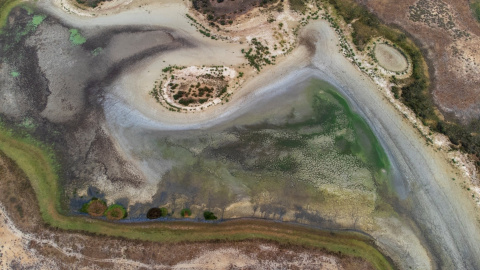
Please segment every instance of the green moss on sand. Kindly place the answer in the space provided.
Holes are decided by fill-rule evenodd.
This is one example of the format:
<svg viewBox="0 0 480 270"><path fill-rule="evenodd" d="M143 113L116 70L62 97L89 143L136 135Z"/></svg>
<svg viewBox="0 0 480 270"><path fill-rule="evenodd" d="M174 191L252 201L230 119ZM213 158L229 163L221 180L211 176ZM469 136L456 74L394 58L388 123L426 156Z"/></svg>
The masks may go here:
<svg viewBox="0 0 480 270"><path fill-rule="evenodd" d="M71 29L69 30L70 34L70 42L74 45L80 45L86 42L86 38L82 36L78 29Z"/></svg>

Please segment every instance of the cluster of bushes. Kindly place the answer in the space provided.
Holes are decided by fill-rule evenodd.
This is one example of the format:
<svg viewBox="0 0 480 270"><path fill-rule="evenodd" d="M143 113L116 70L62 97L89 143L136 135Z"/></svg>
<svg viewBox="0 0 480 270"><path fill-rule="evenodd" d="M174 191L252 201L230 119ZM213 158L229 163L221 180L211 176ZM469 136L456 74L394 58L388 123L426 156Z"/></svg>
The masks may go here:
<svg viewBox="0 0 480 270"><path fill-rule="evenodd" d="M76 0L78 4L84 5L87 6L94 8L98 6L99 4L103 2L107 1L109 0Z"/></svg>
<svg viewBox="0 0 480 270"><path fill-rule="evenodd" d="M191 97L187 98L182 98L178 101L179 103L180 104L186 106L187 106L195 102L196 101L192 98Z"/></svg>
<svg viewBox="0 0 480 270"><path fill-rule="evenodd" d="M167 208L159 208L155 207L148 210L147 215L146 215L148 219L157 219L161 217L165 217L168 216L168 212Z"/></svg>
<svg viewBox="0 0 480 270"><path fill-rule="evenodd" d="M110 220L119 220L127 217L127 213L126 209L122 206L118 204L114 204L107 207L107 203L103 200L93 197L90 201L82 205L80 212L88 214L93 217L99 217L104 216Z"/></svg>
<svg viewBox="0 0 480 270"><path fill-rule="evenodd" d="M173 94L173 98L176 100L177 100L184 96L186 93L185 91L178 91L174 96Z"/></svg>
<svg viewBox="0 0 480 270"><path fill-rule="evenodd" d="M255 38L254 38L250 41L254 48L250 48L246 53L242 48L242 52L247 59L250 66L256 68L259 72L262 67L262 66L269 65L273 64L274 60L274 56L273 55L270 59L270 53L268 47L265 46L259 41Z"/></svg>
<svg viewBox="0 0 480 270"><path fill-rule="evenodd" d="M166 217L170 215L167 208L163 207L161 208L155 207L148 210L147 215L146 215L148 219L157 219L161 217ZM217 218L213 212L209 211L204 211L203 215L206 221L207 220L216 220ZM187 208L183 208L180 213L182 217L186 218L191 217L192 213L191 209Z"/></svg>
<svg viewBox="0 0 480 270"><path fill-rule="evenodd" d="M411 78L398 82L404 85L400 88L395 86L392 90L396 98L398 98L416 114L421 119L424 124L428 126L433 130L444 134L448 136L452 143L457 145L463 150L480 160L480 121L474 121L468 125L463 125L459 123L449 122L441 120L435 112L435 106L429 90L429 79L426 71L422 54L416 45L410 40L400 31L387 26L379 21L377 17L368 11L365 7L358 4L351 0L327 0L336 10L337 14L341 15L347 23L351 23L354 30L352 35L354 43L359 50L363 50L365 45L373 38L378 36L382 36L393 42L403 50L410 58L413 70ZM480 0L475 0L471 2L473 9L477 8L480 13ZM477 167L480 167L480 162L477 160Z"/></svg>

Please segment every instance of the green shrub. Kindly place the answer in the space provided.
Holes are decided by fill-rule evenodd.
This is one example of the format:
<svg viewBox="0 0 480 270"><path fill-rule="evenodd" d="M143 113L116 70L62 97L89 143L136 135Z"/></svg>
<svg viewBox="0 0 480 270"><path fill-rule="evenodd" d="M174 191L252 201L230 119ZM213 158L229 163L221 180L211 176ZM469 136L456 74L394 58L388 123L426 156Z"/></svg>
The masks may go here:
<svg viewBox="0 0 480 270"><path fill-rule="evenodd" d="M91 200L81 206L80 212L84 213L88 213L89 215L99 217L99 216L103 216L107 208L107 206L106 202L102 200L95 197L94 196Z"/></svg>
<svg viewBox="0 0 480 270"><path fill-rule="evenodd" d="M125 208L122 206L118 204L113 204L107 208L104 215L110 220L119 220L124 218L127 216L127 212Z"/></svg>
<svg viewBox="0 0 480 270"><path fill-rule="evenodd" d="M156 208L151 208L147 213L147 218L150 219L156 219L161 217L165 217L168 215L168 211L167 208L164 207L160 208L154 207Z"/></svg>
<svg viewBox="0 0 480 270"><path fill-rule="evenodd" d="M205 219L208 220L216 220L217 218L214 214L213 212L209 211L204 211L204 213L203 214Z"/></svg>
<svg viewBox="0 0 480 270"><path fill-rule="evenodd" d="M191 216L192 213L190 209L189 208L185 208L181 210L181 216L183 217L187 217Z"/></svg>

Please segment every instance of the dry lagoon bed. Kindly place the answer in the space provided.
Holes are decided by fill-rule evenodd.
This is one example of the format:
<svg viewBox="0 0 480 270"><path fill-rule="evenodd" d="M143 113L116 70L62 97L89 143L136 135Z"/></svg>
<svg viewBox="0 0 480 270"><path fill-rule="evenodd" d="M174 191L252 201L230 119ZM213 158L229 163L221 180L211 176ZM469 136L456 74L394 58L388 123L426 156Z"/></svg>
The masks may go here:
<svg viewBox="0 0 480 270"><path fill-rule="evenodd" d="M37 53L39 64L48 80L50 94L41 115L66 133L67 155L85 157L85 163L71 170L78 176L96 175L95 179L87 179L86 183L96 187L108 201L118 201L128 197L130 205L150 202L157 191L159 176L171 169L173 164L167 160L159 159L155 151L151 151L153 134L160 131L170 134L181 134L197 130L216 129L236 123L238 116L261 111L266 100L295 96L295 89L312 78L324 80L332 85L345 96L354 111L364 118L378 138L392 165L393 184L400 200L396 210L402 214L384 217L373 216L374 226L359 223L359 227L373 236L378 244L402 268L427 269L441 267L464 269L473 269L479 266L480 251L477 244L480 236L475 205L459 182L470 181L448 162L445 153L428 146L420 133L388 99L389 92L381 88L343 56L338 47L338 36L325 20L311 22L299 32L300 45L284 56L279 57L276 65L264 67L260 73L245 65L245 59L241 52L247 46L233 40L212 40L199 33L185 15L189 10L184 3L148 1L136 3L113 1L94 11L96 16L90 17L92 12L80 10L67 1L51 1L37 4L60 23L83 30L88 39L84 46L93 50L101 45L105 46L102 61L92 60L99 65L91 66L79 46L61 57L70 61L68 66L59 66L50 60L57 52L41 44ZM151 97L150 92L161 71L170 65L187 66L242 66L246 74L244 82L235 91L229 101L194 113L178 113L161 106ZM229 264L233 258L243 258L244 265L251 264L250 257L227 248L208 253L181 263L178 267L204 265L208 268L209 256L220 256ZM54 21L46 21L28 42L34 45L50 38L62 40L58 33L69 33ZM242 200L228 208L234 214L250 215L251 202ZM22 236L12 234L14 227L2 227L13 241L21 241ZM323 264L335 267L335 259L317 257ZM61 72L70 76L66 86L56 74ZM255 23L247 20L245 33L252 33ZM90 67L98 71L94 76L78 67ZM78 190L78 195L90 196L89 189ZM134 39L145 40L139 49ZM109 39L108 32L121 32ZM108 170L104 171L98 164L107 164ZM20 111L11 117L24 118ZM271 104L267 109L276 110ZM402 68L401 64L391 68Z"/></svg>

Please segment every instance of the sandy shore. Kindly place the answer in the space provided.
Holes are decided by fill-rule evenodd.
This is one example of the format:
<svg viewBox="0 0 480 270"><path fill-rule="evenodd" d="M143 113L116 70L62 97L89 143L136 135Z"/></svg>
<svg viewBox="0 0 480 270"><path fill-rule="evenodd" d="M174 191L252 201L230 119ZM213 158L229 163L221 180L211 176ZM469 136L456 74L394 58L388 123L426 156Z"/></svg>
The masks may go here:
<svg viewBox="0 0 480 270"><path fill-rule="evenodd" d="M381 89L339 53L337 45L338 38L327 22L321 21L309 24L302 32L316 39L316 53L312 58L306 47L300 46L276 65L268 67L237 90L230 102L209 108L201 113L190 114L170 112L157 104L148 94L161 69L169 65L219 65L234 66L243 63L244 59L240 52L244 45L207 39L197 32L183 16L189 9L182 3L168 2L160 3L156 2L146 7L136 7L117 14L88 18L66 13L57 7L45 4L45 8L75 26L94 30L96 26L123 25L155 25L171 28L175 36L188 38L196 47L166 53L157 58L144 60L133 67L110 86L104 100L105 113L109 126L121 147L129 149L127 139L123 134L125 130L133 128L143 130L176 130L203 129L231 121L241 114L250 110L258 101L280 95L293 86L313 77L328 81L346 96L355 110L365 118L381 142L392 162L396 176L395 185L400 196L413 206L411 215L418 225L418 230L394 218L382 220L385 227L372 232L383 249L405 268L424 269L441 267L437 263L442 261L442 267L460 269L475 269L480 267L480 231L478 227L476 209L467 192L456 183L466 181L447 161L445 155L426 145L425 140L404 116L389 103ZM402 234L392 228L396 226L403 227ZM429 252L427 246L433 250L433 257Z"/></svg>

